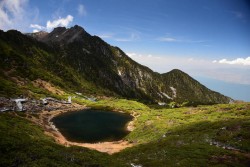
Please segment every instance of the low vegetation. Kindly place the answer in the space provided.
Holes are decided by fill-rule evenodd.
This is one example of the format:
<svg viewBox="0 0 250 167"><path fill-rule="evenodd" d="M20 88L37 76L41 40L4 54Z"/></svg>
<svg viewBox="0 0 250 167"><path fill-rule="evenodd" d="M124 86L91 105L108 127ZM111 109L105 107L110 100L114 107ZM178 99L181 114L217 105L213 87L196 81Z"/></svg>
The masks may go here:
<svg viewBox="0 0 250 167"><path fill-rule="evenodd" d="M91 107L99 109L122 111L132 114L136 116L134 124L135 128L125 139L137 145L126 149L118 153L111 155L106 154L84 148L74 147L66 147L56 144L53 139L46 136L41 128L20 117L25 117L25 113L18 116L13 113L0 113L0 127L1 131L0 146L1 149L0 166L132 166L130 165L153 166L249 166L250 162L250 103L214 105L209 106L187 107L172 109L167 109L163 108L159 109L151 108L139 102L122 99L110 99L100 100L96 102L75 98L73 100Z"/></svg>
<svg viewBox="0 0 250 167"><path fill-rule="evenodd" d="M107 154L94 151L85 148L77 147L66 147L59 145L54 142L52 138L48 137L44 134L42 129L26 120L17 116L12 113L0 113L0 129L1 133L0 142L0 166L89 166L93 167L104 166L127 166L118 160L115 159Z"/></svg>

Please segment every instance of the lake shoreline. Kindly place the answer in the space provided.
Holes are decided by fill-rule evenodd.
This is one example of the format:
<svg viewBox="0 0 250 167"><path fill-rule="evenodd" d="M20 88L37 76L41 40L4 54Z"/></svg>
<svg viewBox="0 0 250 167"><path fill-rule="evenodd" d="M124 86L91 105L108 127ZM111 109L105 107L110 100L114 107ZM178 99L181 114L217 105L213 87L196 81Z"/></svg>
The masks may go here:
<svg viewBox="0 0 250 167"><path fill-rule="evenodd" d="M31 121L43 127L44 131L45 134L54 138L55 142L63 145L67 147L73 146L77 146L84 147L106 153L111 154L117 153L126 148L134 146L136 144L129 143L128 141L122 140L110 142L87 143L85 143L73 142L66 139L62 134L56 127L51 120L55 117L61 114L68 112L75 112L80 110L89 109L91 108L77 104L71 104L70 108L63 109L52 111L48 111L44 110L39 114L39 118L37 119L31 119ZM133 118L127 125L127 129L128 131L132 131L134 129L133 124L135 118L132 113ZM121 112L119 111L113 111L116 112Z"/></svg>

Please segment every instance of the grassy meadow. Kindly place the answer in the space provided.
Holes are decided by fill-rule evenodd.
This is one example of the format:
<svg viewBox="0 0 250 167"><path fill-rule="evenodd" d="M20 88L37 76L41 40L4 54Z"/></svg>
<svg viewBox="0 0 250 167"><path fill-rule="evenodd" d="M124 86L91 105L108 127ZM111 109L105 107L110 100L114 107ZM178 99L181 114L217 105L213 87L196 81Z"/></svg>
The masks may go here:
<svg viewBox="0 0 250 167"><path fill-rule="evenodd" d="M175 108L171 109L162 107L157 109L156 107L148 106L138 102L130 100L109 98L93 102L76 97L73 101L93 108L126 112L135 116L134 125L134 130L124 139L136 145L115 154L110 155L85 148L75 147L66 147L56 144L54 140L44 134L43 129L25 119L28 113L14 113L12 112L0 114L0 129L1 133L0 142L1 153L0 160L0 166L131 166L131 164L145 167L164 166L250 166L250 103L228 104L224 104L205 106Z"/></svg>

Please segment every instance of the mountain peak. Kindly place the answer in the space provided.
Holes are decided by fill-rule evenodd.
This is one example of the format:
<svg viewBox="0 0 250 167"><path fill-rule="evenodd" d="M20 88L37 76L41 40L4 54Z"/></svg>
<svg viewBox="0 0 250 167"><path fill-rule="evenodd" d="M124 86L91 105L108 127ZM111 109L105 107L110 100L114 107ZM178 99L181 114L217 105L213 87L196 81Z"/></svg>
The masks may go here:
<svg viewBox="0 0 250 167"><path fill-rule="evenodd" d="M170 73L184 73L184 72L178 69L174 69L169 72Z"/></svg>
<svg viewBox="0 0 250 167"><path fill-rule="evenodd" d="M82 27L78 25L74 25L74 26L69 28L63 27L58 27L54 28L54 30L50 33L62 33L66 31L72 31L77 32L78 31L83 32L87 32L83 29L85 28L82 28Z"/></svg>
<svg viewBox="0 0 250 167"><path fill-rule="evenodd" d="M55 27L51 33L60 33L65 31L67 29L64 27L56 27L56 29Z"/></svg>
<svg viewBox="0 0 250 167"><path fill-rule="evenodd" d="M77 25L75 25L72 27L71 28L80 30L84 30L81 26Z"/></svg>
<svg viewBox="0 0 250 167"><path fill-rule="evenodd" d="M34 37L38 40L42 41L46 43L58 43L67 44L76 41L85 41L83 40L87 37L85 36L90 36L83 28L77 25L74 25L76 26L70 28L62 27L58 27L54 28L54 30L41 38L35 35L31 35Z"/></svg>
<svg viewBox="0 0 250 167"><path fill-rule="evenodd" d="M164 76L173 75L188 75L186 73L178 69L174 69L166 73L161 74Z"/></svg>

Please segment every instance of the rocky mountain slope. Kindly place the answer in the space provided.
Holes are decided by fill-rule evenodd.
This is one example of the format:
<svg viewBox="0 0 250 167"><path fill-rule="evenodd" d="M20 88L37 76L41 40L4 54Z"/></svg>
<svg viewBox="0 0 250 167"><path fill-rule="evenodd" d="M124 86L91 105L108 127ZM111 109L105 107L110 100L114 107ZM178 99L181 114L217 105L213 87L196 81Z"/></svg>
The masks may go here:
<svg viewBox="0 0 250 167"><path fill-rule="evenodd" d="M111 46L97 36L91 36L81 27L77 25L68 29L61 27L55 28L51 33L43 32L25 34L12 30L6 32L0 31L0 76L1 82L0 95L9 96L15 96L19 94L24 94L28 96L38 96L41 94L51 93L43 90L33 82L39 79L48 82L65 91L70 92L80 92L85 94L100 95L131 98L147 102L163 102L167 103L171 102L197 104L229 103L231 100L230 98L210 90L192 78L187 74L179 70L173 70L164 74L159 74L144 66L137 63L127 56L122 50L117 47Z"/></svg>

